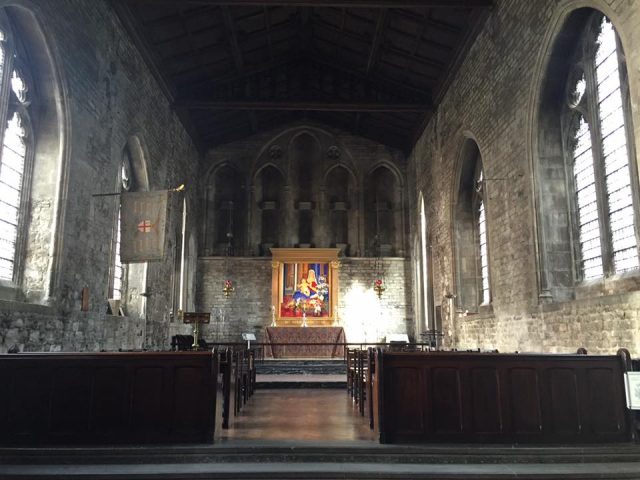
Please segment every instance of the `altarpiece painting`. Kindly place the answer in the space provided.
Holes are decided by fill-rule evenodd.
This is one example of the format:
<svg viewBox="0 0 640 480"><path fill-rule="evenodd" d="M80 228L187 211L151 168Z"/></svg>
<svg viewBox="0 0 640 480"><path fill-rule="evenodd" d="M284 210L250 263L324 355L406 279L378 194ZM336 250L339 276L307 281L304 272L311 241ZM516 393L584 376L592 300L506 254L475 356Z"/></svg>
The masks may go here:
<svg viewBox="0 0 640 480"><path fill-rule="evenodd" d="M314 248L290 248L286 249L272 248L273 263L272 278L272 306L278 326L298 326L304 323L309 326L328 326L334 323L336 316L337 295L338 291L337 284L338 254L341 249L333 248L326 249Z"/></svg>

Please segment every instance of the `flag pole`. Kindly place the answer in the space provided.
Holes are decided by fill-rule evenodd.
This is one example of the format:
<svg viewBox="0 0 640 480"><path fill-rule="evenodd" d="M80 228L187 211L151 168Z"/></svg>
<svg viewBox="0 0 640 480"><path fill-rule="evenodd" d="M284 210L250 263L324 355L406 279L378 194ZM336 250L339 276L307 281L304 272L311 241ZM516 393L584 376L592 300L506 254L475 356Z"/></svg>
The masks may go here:
<svg viewBox="0 0 640 480"><path fill-rule="evenodd" d="M184 311L184 288L185 280L184 278L185 272L186 230L187 215L186 202L186 195L183 195L182 229L181 232L182 241L181 242L181 256L180 271L179 312L180 316ZM174 190L176 191L184 191L184 184Z"/></svg>

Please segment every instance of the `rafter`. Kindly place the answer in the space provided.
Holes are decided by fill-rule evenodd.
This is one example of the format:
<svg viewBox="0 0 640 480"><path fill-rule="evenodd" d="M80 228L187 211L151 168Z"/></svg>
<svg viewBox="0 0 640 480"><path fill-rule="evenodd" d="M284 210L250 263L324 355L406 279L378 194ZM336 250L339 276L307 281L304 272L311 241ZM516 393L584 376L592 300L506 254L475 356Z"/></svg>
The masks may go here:
<svg viewBox="0 0 640 480"><path fill-rule="evenodd" d="M267 4L281 6L304 7L335 7L358 8L430 8L489 7L493 6L494 0L180 0L185 4L216 5L241 6L262 6ZM148 4L175 3L175 0L141 0ZM121 1L131 1L129 0L118 0Z"/></svg>
<svg viewBox="0 0 640 480"><path fill-rule="evenodd" d="M376 64L385 29L387 23L388 13L388 9L383 9L379 12L371 47L365 70L366 75L370 75L369 74Z"/></svg>
<svg viewBox="0 0 640 480"><path fill-rule="evenodd" d="M225 27L225 31L229 39L232 54L236 68L239 72L242 71L243 63L242 54L238 42L237 35L234 23L229 10L228 6L221 6L221 10Z"/></svg>
<svg viewBox="0 0 640 480"><path fill-rule="evenodd" d="M205 110L248 110L303 111L362 112L396 112L400 113L415 112L426 112L431 110L431 106L426 104L412 103L359 102L301 101L263 101L225 100L191 100L189 101L179 101L175 103L176 108L183 108Z"/></svg>

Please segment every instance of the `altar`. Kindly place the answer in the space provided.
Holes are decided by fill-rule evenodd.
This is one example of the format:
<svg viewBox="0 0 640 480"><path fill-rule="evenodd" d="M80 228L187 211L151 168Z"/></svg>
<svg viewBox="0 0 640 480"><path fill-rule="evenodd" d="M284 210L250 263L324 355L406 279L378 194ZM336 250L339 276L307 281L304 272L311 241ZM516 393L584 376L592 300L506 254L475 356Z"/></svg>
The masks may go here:
<svg viewBox="0 0 640 480"><path fill-rule="evenodd" d="M345 333L343 327L267 327L265 332L267 346L265 352L266 356L273 358L342 358L344 354Z"/></svg>

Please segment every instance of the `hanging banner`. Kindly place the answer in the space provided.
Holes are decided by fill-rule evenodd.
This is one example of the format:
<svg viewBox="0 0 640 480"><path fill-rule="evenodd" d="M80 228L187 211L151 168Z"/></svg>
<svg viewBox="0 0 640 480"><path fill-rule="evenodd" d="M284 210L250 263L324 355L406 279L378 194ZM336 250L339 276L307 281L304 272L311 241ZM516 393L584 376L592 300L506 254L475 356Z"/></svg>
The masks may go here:
<svg viewBox="0 0 640 480"><path fill-rule="evenodd" d="M121 193L121 240L120 253L121 263L132 263L163 260L165 255L165 241L168 199L169 191L163 191Z"/></svg>

